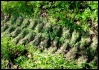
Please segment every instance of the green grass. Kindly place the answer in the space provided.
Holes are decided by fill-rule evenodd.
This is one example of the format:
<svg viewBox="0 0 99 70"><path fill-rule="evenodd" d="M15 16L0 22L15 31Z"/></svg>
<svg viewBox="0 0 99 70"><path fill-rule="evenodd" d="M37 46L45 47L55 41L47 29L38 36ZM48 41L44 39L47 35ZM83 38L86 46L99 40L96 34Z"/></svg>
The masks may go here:
<svg viewBox="0 0 99 70"><path fill-rule="evenodd" d="M89 67L87 66L88 64L91 69L97 68L97 57L98 59L97 52L97 47L98 42L97 38L98 32L97 28L98 24L98 2L96 1L76 1L78 2L70 1L63 1L65 2L57 1L36 1L38 2L31 1L25 2L27 1L18 1L14 2L10 1L9 2L5 1L6 2L2 1L1 4L1 9L4 14L9 15L7 19L6 17L2 22L4 25L2 28L1 51L1 58L2 62L1 65L2 67L0 68L8 69L10 68L9 63L11 60L13 63L11 66L11 68L15 68L15 69L19 68L24 69L49 69L59 69L57 68L64 69L77 69L82 68L82 69ZM72 58L74 59L70 60L65 59L66 57L63 57L67 54L68 54L67 57L69 59L71 55ZM53 52L57 52L58 49L61 53L62 54L56 54ZM76 58L72 56L77 56L76 53L80 54L81 55ZM84 61L84 55L88 61L87 63L85 59ZM46 17L41 17L41 15L43 15L46 14ZM10 35L10 37L14 37L14 39L13 38L9 38L8 35ZM29 18L30 16L31 20L29 22ZM17 45L13 42L14 41L17 43ZM33 44L31 45L27 44L29 43ZM18 45L20 44L25 44L23 45ZM48 49L44 52L45 50L43 49ZM44 50L44 51L43 52L42 49ZM92 37L93 34L93 39ZM77 49L72 49L75 48ZM69 47L70 45L70 49Z"/></svg>
<svg viewBox="0 0 99 70"><path fill-rule="evenodd" d="M64 54L60 53L62 54L53 54L49 52L45 51L47 52L41 52L40 49L37 49L33 46L29 45L29 44L25 46L21 45L15 45L11 38L7 37L3 37L2 39L1 37L1 56L2 54L1 60L2 58L1 67L3 69L9 69L10 67L8 65L10 59L11 61L12 57L10 56L14 56L13 57L17 55L18 52L18 56L15 58L14 59L14 65L12 65L12 69L16 69L18 65L20 67L18 68L25 69L77 69L84 68L86 63L83 64L83 61L77 62L77 60L73 60L72 58L72 60L68 60L64 58ZM96 68L95 64L92 60L89 65L93 68ZM26 51L25 50L27 51L26 54L22 54L22 52ZM80 65L77 64L79 63Z"/></svg>

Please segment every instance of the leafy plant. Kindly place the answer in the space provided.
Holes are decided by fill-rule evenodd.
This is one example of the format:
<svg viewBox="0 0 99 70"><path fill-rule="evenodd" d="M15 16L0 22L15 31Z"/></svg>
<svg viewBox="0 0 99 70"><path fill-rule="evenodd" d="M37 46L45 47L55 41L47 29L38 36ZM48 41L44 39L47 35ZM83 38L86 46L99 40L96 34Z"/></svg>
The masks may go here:
<svg viewBox="0 0 99 70"><path fill-rule="evenodd" d="M16 19L17 26L20 26L22 24L23 20L23 18L22 17L18 17L17 21Z"/></svg>
<svg viewBox="0 0 99 70"><path fill-rule="evenodd" d="M22 32L21 37L23 38L28 34L28 30L26 29L25 28Z"/></svg>
<svg viewBox="0 0 99 70"><path fill-rule="evenodd" d="M29 26L30 22L29 20L25 19L23 22L22 28L27 28L25 27Z"/></svg>
<svg viewBox="0 0 99 70"><path fill-rule="evenodd" d="M15 24L16 21L18 16L11 16L11 24Z"/></svg>
<svg viewBox="0 0 99 70"><path fill-rule="evenodd" d="M98 57L97 54L97 44L98 42L96 38L92 37L92 35L90 34L89 33L90 30L93 30L93 34L96 35L97 29L94 29L97 27L98 19L98 2L96 1L76 1L78 2L72 1L26 1L2 1L1 4L1 10L7 17L2 21L4 24L4 28L2 25L2 31L1 48L2 68L10 68L10 67L6 65L10 65L8 61L12 61L14 66L19 65L21 68L26 69L26 68L31 69L35 68L40 69L46 68L46 69L50 68L52 69L56 68L63 69L72 69L83 68L87 68L87 66L85 65L89 64L89 68L97 68L97 63L96 65L97 59L94 59L94 56ZM50 46L52 46L51 50L50 52L57 51L57 47L62 45L62 49L60 46L58 50L65 53L68 52L66 51L68 47L74 48L76 47L77 48L71 51L67 53L73 57L72 54L78 55L77 58L79 59L75 60L69 60L65 59L64 56L66 54L61 55L61 53L59 54L55 54L49 53L49 45ZM7 37L9 36L15 36L16 38L14 39L16 43L16 44L19 43L25 44L25 46L21 45L15 45L13 42L12 38ZM78 48L78 52L80 52L82 56L81 57L74 51L77 51ZM90 63L87 63L87 57L84 58L84 54L88 56L88 62ZM33 45L28 45L27 42L33 43L31 44ZM9 34L5 33L9 30ZM20 26L19 27L15 29L16 26ZM31 18L31 22L30 20L27 20ZM7 34L7 36L3 36L6 34ZM92 42L91 43L91 39L90 38L92 38ZM41 50L42 48L43 46L43 51ZM44 33L39 33L39 32L43 32ZM91 37L88 39L87 37ZM46 50L46 52L42 52ZM69 57L68 59L71 57L69 55ZM22 18L18 17L21 16ZM25 19L25 20L22 19L26 18ZM15 24L15 26L12 25ZM37 31L35 30L36 28L37 30ZM6 32L3 31L7 30L6 31ZM53 47L54 44L55 47ZM74 47L72 47L70 46L74 46ZM22 29L22 34L21 32ZM33 32L31 31L34 30ZM24 51L26 50L27 52ZM10 22L9 20L10 18Z"/></svg>
<svg viewBox="0 0 99 70"><path fill-rule="evenodd" d="M31 31L29 38L29 39L31 42L34 38L36 34L34 33L36 32Z"/></svg>
<svg viewBox="0 0 99 70"><path fill-rule="evenodd" d="M2 58L1 61L1 69L8 69L9 67L8 66L9 60L5 59Z"/></svg>
<svg viewBox="0 0 99 70"><path fill-rule="evenodd" d="M18 36L16 35L20 34L21 30L20 28L17 28L15 32L15 36Z"/></svg>
<svg viewBox="0 0 99 70"><path fill-rule="evenodd" d="M11 26L9 29L9 31L10 33L14 31L15 30L15 26Z"/></svg>
<svg viewBox="0 0 99 70"><path fill-rule="evenodd" d="M11 38L5 37L7 38L2 38L1 43L1 51L2 57L6 57L4 58L9 59L10 55L10 54L8 50L8 46L7 48L8 44L9 41L7 41Z"/></svg>
<svg viewBox="0 0 99 70"><path fill-rule="evenodd" d="M8 25L4 25L3 30L4 31L10 27Z"/></svg>
<svg viewBox="0 0 99 70"><path fill-rule="evenodd" d="M2 48L1 46L2 51L1 51L3 56L6 58L10 59L11 56L17 54L18 51L24 51L24 46L21 45L19 46L14 45L13 39L12 41L9 37L5 37L5 39L3 36L2 40L1 44L2 42Z"/></svg>
<svg viewBox="0 0 99 70"><path fill-rule="evenodd" d="M89 66L93 69L97 69L97 68L94 61L91 61L89 64Z"/></svg>
<svg viewBox="0 0 99 70"><path fill-rule="evenodd" d="M72 35L70 44L73 45L74 45L78 37L79 37L79 33L76 31L74 31Z"/></svg>
<svg viewBox="0 0 99 70"><path fill-rule="evenodd" d="M26 69L36 69L34 68L39 69L37 68L42 69L50 69L48 68L52 69L56 69L54 68L59 69L70 69L85 68L86 66L86 60L82 59L84 58L83 56L81 57L76 61L75 62L72 58L72 60L68 60L64 58L64 54L54 54L47 52L49 51L43 52L41 52L40 49L36 49L36 47L34 47L28 44L26 46L19 45L17 46L11 42L10 38L8 37L9 38L5 37L7 38L2 38L1 47L1 53L3 57L1 57L6 59L2 59L2 68L7 68L7 69L10 67L7 67L8 63L8 59L9 60L11 59L7 57L11 57L11 54L15 54L13 55L17 54L18 49L20 51L24 51L24 49L28 50L27 51L27 54L25 55L18 56L18 57L14 59L14 61L15 65L19 65L21 67L19 68ZM92 68L96 68L96 67L93 62L90 62L89 64ZM8 56L5 55L7 54ZM25 48L23 47L27 47Z"/></svg>
<svg viewBox="0 0 99 70"><path fill-rule="evenodd" d="M38 28L37 31L40 32L41 32L42 29L44 25L43 23L39 23L39 26L36 28Z"/></svg>

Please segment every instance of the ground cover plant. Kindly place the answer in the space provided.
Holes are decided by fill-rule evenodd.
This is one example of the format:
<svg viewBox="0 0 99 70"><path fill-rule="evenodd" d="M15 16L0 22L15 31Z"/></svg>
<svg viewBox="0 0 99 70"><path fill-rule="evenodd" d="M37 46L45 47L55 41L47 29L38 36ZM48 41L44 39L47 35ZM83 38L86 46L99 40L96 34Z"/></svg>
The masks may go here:
<svg viewBox="0 0 99 70"><path fill-rule="evenodd" d="M97 69L98 67L98 2L96 1L1 1L1 68L4 69L52 69Z"/></svg>
<svg viewBox="0 0 99 70"><path fill-rule="evenodd" d="M86 63L80 60L81 61L78 65L78 62L73 60L74 59L70 60L66 60L64 57L64 54L53 54L49 52L46 51L46 50L43 52L42 53L40 49L36 49L36 48L30 45L22 46L24 45L15 45L15 44L10 37L5 37L0 40L2 40L1 45L2 46L1 49L1 58L2 64L1 68L4 69L4 68L7 69L11 69L9 68L14 69L36 69L34 68L41 69L50 69L48 68L55 69L53 68L58 69L71 69L84 68L86 67ZM90 62L89 64L91 68L92 67L96 68L95 64L94 62Z"/></svg>

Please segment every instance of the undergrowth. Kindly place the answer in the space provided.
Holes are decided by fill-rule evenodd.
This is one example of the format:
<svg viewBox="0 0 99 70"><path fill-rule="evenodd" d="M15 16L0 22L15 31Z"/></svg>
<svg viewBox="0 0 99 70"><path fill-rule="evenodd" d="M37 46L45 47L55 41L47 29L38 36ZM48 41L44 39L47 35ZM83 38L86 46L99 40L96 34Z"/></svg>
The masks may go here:
<svg viewBox="0 0 99 70"><path fill-rule="evenodd" d="M11 38L9 37L2 37L1 40L1 60L2 60L1 64L1 68L4 69L81 69L87 67L84 65L86 64L80 61L80 63L82 64L78 65L78 62L72 59L73 60L68 60L64 58L64 54L63 53L59 54L53 54L49 52L41 52L41 50L39 49L35 49L37 48L28 44L26 46L22 45L15 45L15 44ZM90 64L89 64L92 68L96 68L96 65L95 67L94 62L90 62Z"/></svg>
<svg viewBox="0 0 99 70"><path fill-rule="evenodd" d="M85 63L85 61L83 59L83 57L80 57L78 61L78 59L74 60L75 59L69 60L65 59L64 55L65 55L64 53L58 54L53 54L47 51L46 52L42 52L38 44L41 38L41 36L40 34L36 35L36 33L31 31L31 30L29 32L29 29L37 29L37 33L39 33L41 29L44 34L41 35L46 39L45 42L46 43L49 38L55 42L58 43L59 40L61 43L65 43L66 46L67 44L70 37L71 43L70 41L70 46L75 45L76 47L76 44L79 45L79 43L76 43L79 38L80 35L83 34L88 35L90 30L97 30L98 18L98 2L96 1L54 1L36 1L38 2L32 1L2 1L1 4L1 9L4 14L9 15L5 17L6 23L10 18L10 17L12 18L12 21L11 21L6 25L3 20L2 24L4 24L4 27L2 28L2 32L4 31L8 31L14 34L12 35L16 37L16 42L19 43L22 41L22 43L25 43L26 39L28 38L25 39L25 41L21 40L22 38L26 37L28 37L31 42L33 38L36 41L33 41L34 45L38 45L37 46L30 45L28 44L24 46L25 45L16 45L11 37L5 36L2 35L1 42L1 68L4 69L87 69L87 66L89 66L88 68L92 69L96 69L97 67L97 61L96 63L94 62L98 60L97 59L97 57L94 57L96 59L89 62L90 63ZM33 22L31 26L30 27L29 26L30 22L28 20L24 20L24 22L22 18L18 18L20 19L20 21L16 20L18 16L20 16L24 18L31 18L38 19L42 17L42 19L45 19L46 17L46 21L51 24L51 26L49 25L44 24L40 22L34 21L36 22L31 21ZM93 52L98 48L94 49L93 47L93 46L97 46L97 41L93 40L93 44L90 46L93 48L91 51L90 48L87 49L88 53L87 53L89 58L90 56L91 52L92 54L92 58L96 53L97 52ZM82 36L81 40L80 44L81 42L80 48L84 47L86 43L87 38L86 38ZM13 25L23 26L19 29L16 29L17 26L12 27L14 26ZM63 34L61 33L62 27L66 27L68 29L63 29ZM21 32L22 32L18 37L15 36ZM63 25L59 27L58 27L55 25ZM43 47L46 47L45 43L44 45L42 44ZM12 14L14 16L12 17L11 17ZM68 39L68 40L65 40L65 38ZM28 35L28 33L30 33L30 35ZM61 36L60 34L62 34L62 38ZM9 25L9 23L10 23L12 24ZM25 27L29 27L30 28L27 28ZM13 31L16 30L16 32ZM74 33L73 31L71 30L74 30ZM79 33L76 32L80 31L79 32ZM9 17L9 18L6 18L7 17Z"/></svg>
<svg viewBox="0 0 99 70"><path fill-rule="evenodd" d="M25 17L32 18L37 18L37 20L40 16L47 19L50 23L55 24L57 24L65 26L70 28L74 28L76 30L85 31L85 32L89 30L89 29L92 24L97 25L98 19L98 2L96 1L76 1L78 2L74 1L35 1L37 2L33 1L4 1L6 2L2 1L1 4L1 9L3 12L4 13L8 15L10 14L16 16L21 16L27 18ZM97 23L92 23L95 22Z"/></svg>

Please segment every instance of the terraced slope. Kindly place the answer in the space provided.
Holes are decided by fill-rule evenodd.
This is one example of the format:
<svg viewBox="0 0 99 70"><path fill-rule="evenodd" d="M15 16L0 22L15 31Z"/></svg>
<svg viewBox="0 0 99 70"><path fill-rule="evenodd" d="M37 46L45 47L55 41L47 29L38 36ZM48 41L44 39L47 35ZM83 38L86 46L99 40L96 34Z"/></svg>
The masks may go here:
<svg viewBox="0 0 99 70"><path fill-rule="evenodd" d="M17 45L20 44L24 44L24 45L28 44L35 45L36 48L41 48L42 51L46 51L47 50L49 52L58 54L59 53L65 53L66 60L67 59L77 59L79 63L80 60L81 61L88 62L88 63L92 61L95 61L97 65L98 58L98 54L97 50L98 46L98 34L93 31L93 30L86 32L77 31L77 30L64 27L60 25L55 24L51 24L51 23L44 19L38 18L40 19L25 19L21 17L20 17L9 16L3 19L2 17L1 28L1 37L7 35L8 35L13 38L13 39Z"/></svg>

